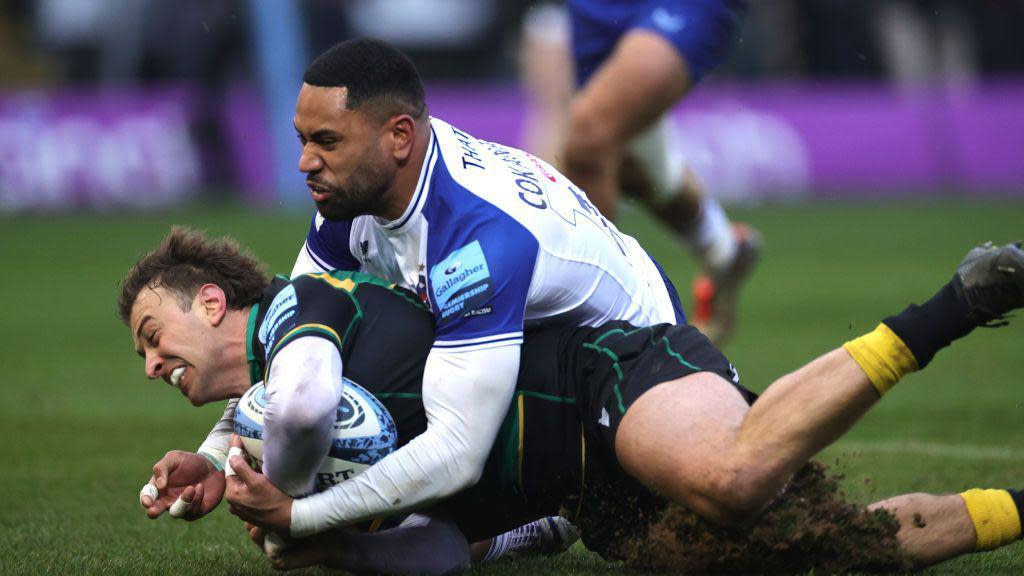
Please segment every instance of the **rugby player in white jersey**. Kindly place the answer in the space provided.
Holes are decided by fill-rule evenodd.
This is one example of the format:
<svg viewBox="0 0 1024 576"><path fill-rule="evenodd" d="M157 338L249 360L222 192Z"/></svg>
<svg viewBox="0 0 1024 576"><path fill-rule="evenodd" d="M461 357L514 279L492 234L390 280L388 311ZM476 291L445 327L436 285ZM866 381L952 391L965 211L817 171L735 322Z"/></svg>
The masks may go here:
<svg viewBox="0 0 1024 576"><path fill-rule="evenodd" d="M525 152L477 139L428 114L419 77L411 61L390 46L377 41L357 40L340 43L317 58L306 72L293 119L303 149L299 162L318 210L293 273L340 269L361 270L413 289L430 307L436 319L436 339L424 373L424 403L429 420L427 432L362 474L317 497L296 502L291 517L291 532L306 535L329 523L335 526L420 507L475 483L513 393L524 327L546 323L590 326L622 319L638 326L685 322L675 291L658 266L633 238L621 233L593 207L586 195L549 165Z"/></svg>
<svg viewBox="0 0 1024 576"><path fill-rule="evenodd" d="M338 44L316 59L306 72L294 120L302 150L299 162L318 210L292 275L325 270L361 270L414 290L432 310L438 330L423 376L423 401L429 425L425 433L360 475L315 498L296 500L289 522L291 534L310 534L325 525L349 524L425 506L477 482L514 389L524 328L544 323L590 326L621 319L637 326L685 322L675 289L639 244L602 217L582 192L547 164L526 153L477 139L428 114L420 80L410 60L381 41L357 40ZM203 451L224 454L228 437L217 428L203 445Z"/></svg>

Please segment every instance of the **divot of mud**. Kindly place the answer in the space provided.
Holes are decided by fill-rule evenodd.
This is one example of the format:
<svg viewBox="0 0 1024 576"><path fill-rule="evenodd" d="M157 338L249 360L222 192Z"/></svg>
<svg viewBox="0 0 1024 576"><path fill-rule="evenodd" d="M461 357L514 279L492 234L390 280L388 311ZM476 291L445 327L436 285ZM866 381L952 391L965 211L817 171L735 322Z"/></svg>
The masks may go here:
<svg viewBox="0 0 1024 576"><path fill-rule="evenodd" d="M620 552L627 566L637 569L692 574L795 574L813 570L815 575L859 571L877 572L908 569L909 565L900 552L896 536L900 525L893 515L883 510L868 511L864 506L849 503L839 489L839 477L827 474L825 466L813 461L799 471L783 493L770 505L754 524L741 528L725 527L708 522L687 509L677 505L670 505L660 520L652 525L646 539L625 542Z"/></svg>

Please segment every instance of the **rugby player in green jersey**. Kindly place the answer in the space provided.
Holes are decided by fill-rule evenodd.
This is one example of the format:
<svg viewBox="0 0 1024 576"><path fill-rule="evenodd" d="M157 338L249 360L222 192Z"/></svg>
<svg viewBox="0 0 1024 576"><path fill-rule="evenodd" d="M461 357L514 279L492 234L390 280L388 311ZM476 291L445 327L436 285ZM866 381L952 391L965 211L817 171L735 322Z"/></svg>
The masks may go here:
<svg viewBox="0 0 1024 576"><path fill-rule="evenodd" d="M674 501L715 524L734 525L755 521L812 455L841 435L905 374L925 367L937 351L979 326L1002 321L1005 313L1024 305L1024 254L1017 245L973 249L950 282L928 301L885 319L875 331L852 341L771 384L759 399L739 385L738 373L711 343L692 327L663 325L639 329L618 321L594 327L551 327L527 334L515 395L479 483L418 513L422 521L368 535L332 530L330 490L311 494L316 469L326 453L322 423L332 426L343 375L379 398L395 422L399 445L414 441L432 418L418 401L423 367L433 338L431 314L409 293L359 273L337 272L267 280L256 261L230 243L178 229L131 270L122 282L119 309L151 378L164 378L196 404L240 396L262 376L277 405L267 410L263 475L254 473L238 455L227 458L226 441L177 460L172 470L155 471L153 481L161 495L141 499L151 516L158 516L179 496L187 504L186 518L197 518L212 510L226 493L232 512L256 526L251 533L259 540L265 529L296 538L276 561L284 568L314 562L347 569L386 572L445 572L468 565L468 542L486 539L541 517L562 513L578 526L587 547L610 559L620 559ZM958 494L897 496L871 505L891 512L899 522L898 549L911 566L922 566L968 552L998 547L1019 540L1024 496L1015 490L973 490ZM313 510L316 530L297 532L292 521L296 501ZM225 482L222 471L226 459L238 474Z"/></svg>

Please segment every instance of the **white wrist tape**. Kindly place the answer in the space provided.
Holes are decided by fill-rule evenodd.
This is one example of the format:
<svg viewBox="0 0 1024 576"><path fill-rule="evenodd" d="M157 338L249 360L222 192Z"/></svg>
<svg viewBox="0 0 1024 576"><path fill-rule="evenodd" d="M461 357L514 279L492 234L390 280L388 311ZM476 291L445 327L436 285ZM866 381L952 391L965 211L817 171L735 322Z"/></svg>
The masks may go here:
<svg viewBox="0 0 1024 576"><path fill-rule="evenodd" d="M230 458L233 456L242 456L243 452L242 448L236 446L229 448L228 453L227 459L225 460L224 467L225 477L235 476L236 474L232 467L230 463Z"/></svg>
<svg viewBox="0 0 1024 576"><path fill-rule="evenodd" d="M145 496L149 496L151 500L156 500L159 494L156 486L150 483L146 483L142 488L139 495L140 503L142 503L142 498Z"/></svg>

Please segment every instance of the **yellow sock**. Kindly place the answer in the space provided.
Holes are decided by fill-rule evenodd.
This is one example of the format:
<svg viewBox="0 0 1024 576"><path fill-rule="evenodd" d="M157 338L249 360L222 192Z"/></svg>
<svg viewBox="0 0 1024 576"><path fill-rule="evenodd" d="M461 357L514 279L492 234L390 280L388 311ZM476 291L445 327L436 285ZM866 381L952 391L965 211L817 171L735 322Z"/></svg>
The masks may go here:
<svg viewBox="0 0 1024 576"><path fill-rule="evenodd" d="M991 550L1015 541L1021 536L1021 518L1014 501L1008 490L988 489L972 489L960 494L966 505L968 513L975 528L977 537L976 550Z"/></svg>
<svg viewBox="0 0 1024 576"><path fill-rule="evenodd" d="M880 323L874 331L845 343L843 347L864 371L880 395L885 395L904 375L918 370L918 364L913 354L903 341L884 323Z"/></svg>

